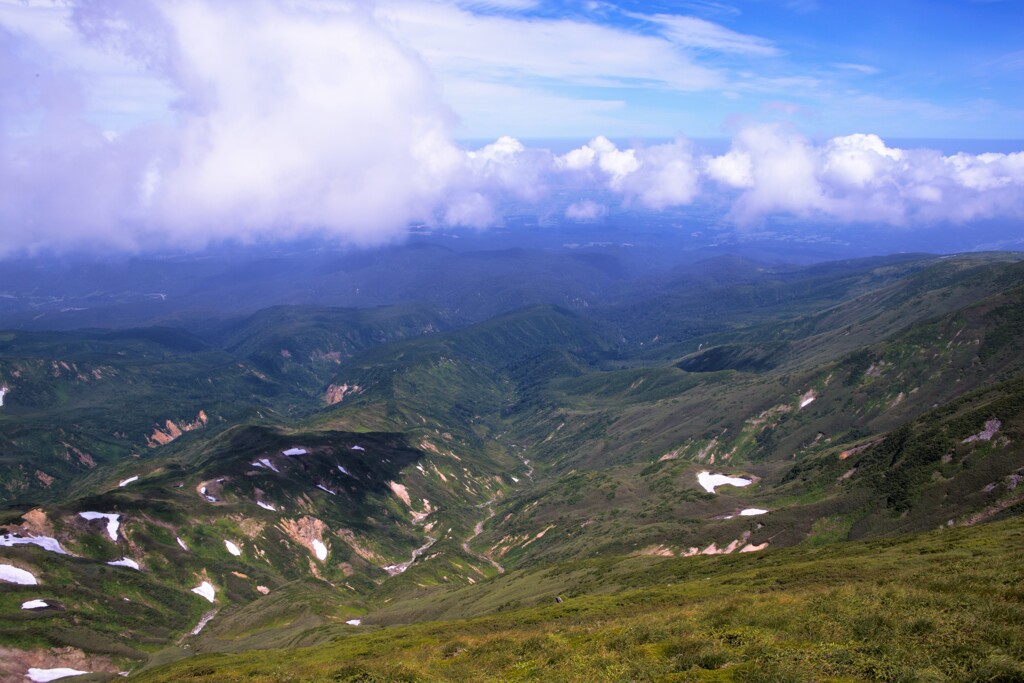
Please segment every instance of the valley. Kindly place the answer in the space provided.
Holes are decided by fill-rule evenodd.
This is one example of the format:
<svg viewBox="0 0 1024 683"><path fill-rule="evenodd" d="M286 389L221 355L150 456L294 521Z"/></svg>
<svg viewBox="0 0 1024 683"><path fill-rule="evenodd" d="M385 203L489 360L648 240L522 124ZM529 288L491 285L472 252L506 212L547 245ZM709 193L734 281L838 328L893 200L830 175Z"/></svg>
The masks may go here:
<svg viewBox="0 0 1024 683"><path fill-rule="evenodd" d="M285 304L243 315L170 318L132 327L0 331L0 649L0 680L22 680L29 668L66 668L142 680L333 680L568 679L583 666L601 680L824 680L998 680L1024 675L1020 562L1024 485L1024 256L1003 252L949 256L901 255L793 267L722 257L631 280L586 307L564 307L558 286L522 294L509 279L500 299L466 308L476 292L451 290L442 301L353 309ZM554 256L537 261L552 274Z"/></svg>

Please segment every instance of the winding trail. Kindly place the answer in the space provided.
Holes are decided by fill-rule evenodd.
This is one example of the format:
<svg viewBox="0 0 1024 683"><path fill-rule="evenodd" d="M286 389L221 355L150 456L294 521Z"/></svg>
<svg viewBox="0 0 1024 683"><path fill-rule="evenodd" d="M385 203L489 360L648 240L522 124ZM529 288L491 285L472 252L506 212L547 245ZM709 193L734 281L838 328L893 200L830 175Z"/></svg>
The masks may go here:
<svg viewBox="0 0 1024 683"><path fill-rule="evenodd" d="M488 515L476 523L474 529L474 533L463 542L462 546L465 552L470 555L476 557L489 563L501 574L505 573L505 568L491 557L489 555L473 551L470 546L471 542L482 533L484 524L496 515L495 511L493 507L496 498L493 498L483 505L488 508Z"/></svg>

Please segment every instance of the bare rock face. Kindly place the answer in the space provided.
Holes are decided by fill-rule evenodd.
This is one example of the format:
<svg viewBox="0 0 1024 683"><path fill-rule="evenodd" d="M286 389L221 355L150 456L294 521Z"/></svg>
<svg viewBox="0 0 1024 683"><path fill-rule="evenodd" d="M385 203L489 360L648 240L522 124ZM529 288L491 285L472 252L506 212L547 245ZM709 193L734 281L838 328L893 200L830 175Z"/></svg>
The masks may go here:
<svg viewBox="0 0 1024 683"><path fill-rule="evenodd" d="M304 516L295 520L287 519L280 522L279 526L289 537L316 555L318 547L326 547L323 538L331 532L326 524L320 519L310 516Z"/></svg>
<svg viewBox="0 0 1024 683"><path fill-rule="evenodd" d="M183 420L177 422L167 419L163 428L155 428L152 434L147 438L148 446L154 448L171 442L178 438L185 432L192 431L204 427L208 424L208 417L204 410L200 410L195 420L191 422L187 422Z"/></svg>
<svg viewBox="0 0 1024 683"><path fill-rule="evenodd" d="M1000 429L1002 425L1001 421L998 419L991 419L986 422L982 431L977 434L971 436L964 439L962 443L970 443L978 441L990 441Z"/></svg>
<svg viewBox="0 0 1024 683"><path fill-rule="evenodd" d="M22 527L29 535L36 536L45 536L52 537L54 533L54 529L45 512L42 508L36 508L25 513L22 517L23 522Z"/></svg>
<svg viewBox="0 0 1024 683"><path fill-rule="evenodd" d="M21 650L0 645L0 681L27 681L26 674L30 668L48 669L57 668L68 668L88 672L117 673L118 669L108 656L90 655L77 648L70 647L28 650Z"/></svg>
<svg viewBox="0 0 1024 683"><path fill-rule="evenodd" d="M362 392L362 388L357 385L340 384L340 385L330 384L325 392L324 399L328 405L334 405L341 402L347 395L355 395Z"/></svg>

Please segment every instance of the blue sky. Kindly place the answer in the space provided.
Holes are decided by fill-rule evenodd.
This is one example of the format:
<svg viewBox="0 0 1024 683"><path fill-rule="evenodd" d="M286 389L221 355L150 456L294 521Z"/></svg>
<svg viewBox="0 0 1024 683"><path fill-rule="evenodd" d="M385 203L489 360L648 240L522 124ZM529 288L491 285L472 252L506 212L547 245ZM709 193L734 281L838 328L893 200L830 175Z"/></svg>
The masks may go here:
<svg viewBox="0 0 1024 683"><path fill-rule="evenodd" d="M732 2L510 2L464 3L459 9L432 10L436 23L428 28L416 23L415 3L384 4L383 11L399 18L398 32L421 49L449 89L454 108L463 117L460 132L472 138L508 134L526 137L593 134L714 137L731 135L740 125L786 119L816 137L870 131L887 137L954 138L1024 138L1024 3L1015 1L921 0L839 2L752 0ZM487 86L515 112L514 102L536 102L543 115L510 121L485 115ZM592 39L604 39L591 47L608 59L593 59L589 70L573 68L572 60L585 55ZM549 64L570 61L563 70L533 68L522 55L542 56ZM481 55L468 28L479 35L502 37L482 43L484 48L498 44L502 49ZM547 31L558 31L564 41L553 46L543 39Z"/></svg>
<svg viewBox="0 0 1024 683"><path fill-rule="evenodd" d="M721 224L748 228L775 216L837 227L870 223L900 229L1024 218L1024 153L1021 142L947 145L909 139L1024 140L1024 2L953 0L627 2L524 0L0 0L0 255L95 246L135 250L230 240L284 240L320 235L346 244L373 245L404 239L411 223L484 228L502 223L504 209L595 223L617 208L665 211L702 203L721 208ZM703 137L724 139L712 148L691 143ZM573 140L555 147L543 139Z"/></svg>
<svg viewBox="0 0 1024 683"><path fill-rule="evenodd" d="M459 139L572 137L729 137L744 125L787 120L813 138L868 132L886 137L1024 139L1024 3L1017 0L917 0L879 1L769 0L642 2L507 0L456 3L439 0L379 0L373 10L386 28L428 64L458 122L453 132ZM92 87L86 93L93 119L112 129L130 126L141 120L168 117L168 105L178 95L166 80L87 42L70 24L67 4L48 0L0 0L0 26L39 40L54 61L68 60Z"/></svg>

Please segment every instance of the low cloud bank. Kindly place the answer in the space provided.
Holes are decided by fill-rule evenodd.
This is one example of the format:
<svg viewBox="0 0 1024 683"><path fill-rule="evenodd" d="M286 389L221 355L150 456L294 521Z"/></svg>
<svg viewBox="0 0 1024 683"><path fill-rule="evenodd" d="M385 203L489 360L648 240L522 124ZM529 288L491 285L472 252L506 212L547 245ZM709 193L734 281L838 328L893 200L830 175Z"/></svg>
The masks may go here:
<svg viewBox="0 0 1024 683"><path fill-rule="evenodd" d="M130 63L166 84L176 97L163 116L109 129L93 115L94 84L80 70L64 65L27 33L0 27L0 255L37 250L198 246L217 240L250 241L320 235L346 243L372 246L402 238L411 222L483 228L498 223L508 205L560 212L570 221L596 222L615 206L659 211L706 201L727 205L728 220L745 226L777 213L840 222L867 222L909 226L1024 215L1024 154L957 154L890 148L875 134L854 134L816 144L796 131L781 126L755 126L738 132L725 155L708 156L683 139L667 144L621 148L602 136L561 156L505 137L476 150L462 149L452 141L456 120L427 67L361 4L213 0L80 0L65 12L77 41Z"/></svg>

